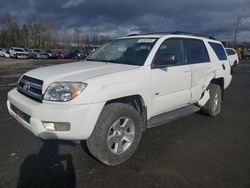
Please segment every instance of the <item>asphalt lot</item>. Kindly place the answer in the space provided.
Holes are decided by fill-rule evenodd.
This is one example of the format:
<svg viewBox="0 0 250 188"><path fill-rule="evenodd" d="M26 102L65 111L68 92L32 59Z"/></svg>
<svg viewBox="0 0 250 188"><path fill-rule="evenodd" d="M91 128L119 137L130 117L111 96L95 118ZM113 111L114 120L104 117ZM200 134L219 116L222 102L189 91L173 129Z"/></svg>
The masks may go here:
<svg viewBox="0 0 250 188"><path fill-rule="evenodd" d="M21 74L30 69L53 64L65 63L69 60L9 60L1 58L0 63L0 144L1 148L0 159L0 187L123 187L188 187L193 188L197 187L222 188L250 188L250 61L241 62L238 72L233 75L233 80L230 86L226 91L221 114L215 118L211 118L198 113L162 126L146 130L143 135L140 145L133 157L123 164L113 167L109 167L102 164L89 155L84 142L80 145L61 141L51 141L43 142L24 128L8 114L6 104L7 92L14 87L15 83Z"/></svg>

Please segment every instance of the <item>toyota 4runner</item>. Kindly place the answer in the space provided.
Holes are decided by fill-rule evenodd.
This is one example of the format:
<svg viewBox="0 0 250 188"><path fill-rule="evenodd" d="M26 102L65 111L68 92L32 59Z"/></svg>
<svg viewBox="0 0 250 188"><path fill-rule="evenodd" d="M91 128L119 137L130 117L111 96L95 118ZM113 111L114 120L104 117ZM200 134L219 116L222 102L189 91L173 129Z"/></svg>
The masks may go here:
<svg viewBox="0 0 250 188"><path fill-rule="evenodd" d="M46 67L28 71L19 79L17 87L9 91L7 103L9 113L18 121L35 135L43 139L86 140L88 148L92 155L102 162L108 165L116 165L129 159L135 151L140 141L142 131L148 128L160 125L195 112L199 110L212 117L220 113L224 91L229 85L232 77L230 67L224 47L220 42L210 37L188 33L174 32L176 33L133 35L117 39L106 43L90 55L84 61Z"/></svg>

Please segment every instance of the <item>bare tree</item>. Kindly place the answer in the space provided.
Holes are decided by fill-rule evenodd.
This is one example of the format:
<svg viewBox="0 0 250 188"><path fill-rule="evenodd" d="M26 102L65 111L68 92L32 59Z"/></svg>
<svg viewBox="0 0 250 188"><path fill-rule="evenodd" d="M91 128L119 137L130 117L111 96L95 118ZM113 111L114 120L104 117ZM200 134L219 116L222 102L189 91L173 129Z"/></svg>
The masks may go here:
<svg viewBox="0 0 250 188"><path fill-rule="evenodd" d="M22 35L21 35L19 26L16 21L13 17L9 15L5 15L0 19L1 29L2 27L1 36L1 42L3 47L8 47L20 44L21 42Z"/></svg>
<svg viewBox="0 0 250 188"><path fill-rule="evenodd" d="M75 27L74 29L74 33L75 43L77 46L78 47L82 46L81 45L81 34L82 32L80 27Z"/></svg>
<svg viewBox="0 0 250 188"><path fill-rule="evenodd" d="M19 24L15 18L10 15L6 15L0 18L0 47L9 47L16 46L30 48L41 48L45 49L54 48L66 48L70 47L72 42L74 42L78 48L83 48L83 47L87 48L92 45L98 45L103 43L109 40L111 38L107 35L101 35L97 33L83 33L83 32L80 26L74 28L73 39L69 31L64 28L57 30L53 22L47 18L43 19L34 15L28 16L24 24Z"/></svg>

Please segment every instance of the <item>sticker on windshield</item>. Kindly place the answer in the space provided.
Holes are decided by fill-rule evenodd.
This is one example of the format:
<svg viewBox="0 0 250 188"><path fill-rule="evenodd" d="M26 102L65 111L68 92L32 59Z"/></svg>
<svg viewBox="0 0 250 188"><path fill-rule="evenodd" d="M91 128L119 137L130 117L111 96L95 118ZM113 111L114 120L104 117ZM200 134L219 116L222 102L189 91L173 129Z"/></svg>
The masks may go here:
<svg viewBox="0 0 250 188"><path fill-rule="evenodd" d="M157 39L140 39L136 42L139 43L152 43Z"/></svg>
<svg viewBox="0 0 250 188"><path fill-rule="evenodd" d="M118 47L117 51L121 52L125 52L127 49L128 48L122 47Z"/></svg>

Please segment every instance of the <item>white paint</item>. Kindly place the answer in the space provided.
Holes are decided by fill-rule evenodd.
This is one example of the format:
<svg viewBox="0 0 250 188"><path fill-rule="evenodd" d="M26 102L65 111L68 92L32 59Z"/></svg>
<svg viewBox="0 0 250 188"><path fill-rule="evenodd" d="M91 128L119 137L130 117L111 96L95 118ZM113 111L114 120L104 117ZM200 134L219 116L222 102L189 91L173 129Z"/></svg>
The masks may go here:
<svg viewBox="0 0 250 188"><path fill-rule="evenodd" d="M209 99L210 97L209 91L207 90L205 90L203 97L198 101L198 105L201 107L204 106Z"/></svg>

